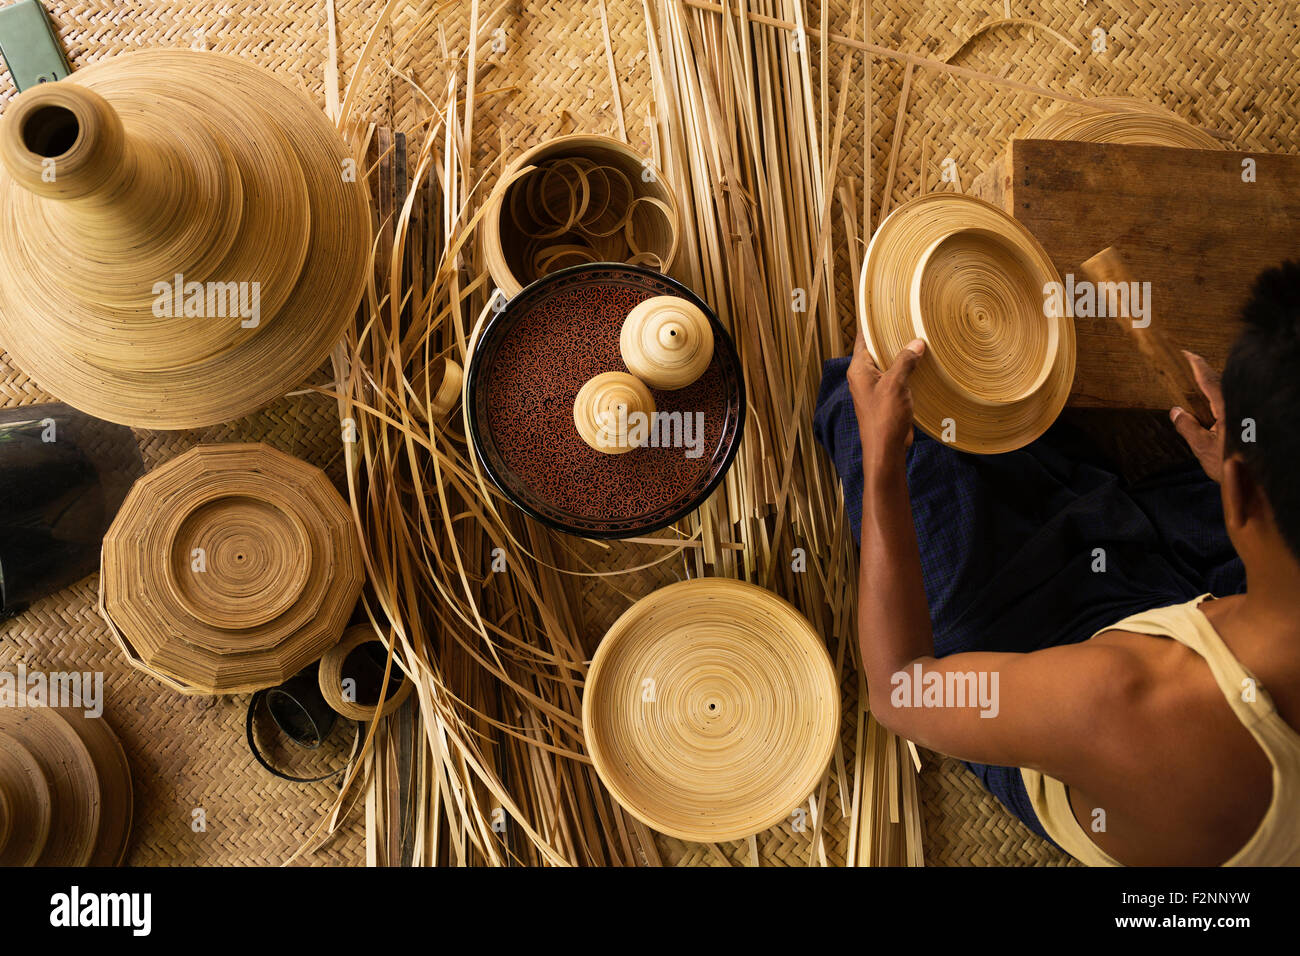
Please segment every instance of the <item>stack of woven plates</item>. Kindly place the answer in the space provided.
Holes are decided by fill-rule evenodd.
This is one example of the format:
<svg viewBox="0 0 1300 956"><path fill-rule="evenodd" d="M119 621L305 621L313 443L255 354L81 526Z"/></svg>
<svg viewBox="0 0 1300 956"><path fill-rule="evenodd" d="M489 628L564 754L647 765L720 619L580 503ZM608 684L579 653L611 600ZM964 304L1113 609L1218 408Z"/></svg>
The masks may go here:
<svg viewBox="0 0 1300 956"><path fill-rule="evenodd" d="M596 652L584 687L583 720L587 749L601 780L623 808L653 829L687 841L725 841L754 834L784 820L814 790L829 762L839 730L839 689L822 638L796 609L770 591L735 580L711 578L680 582L658 590L634 604L609 629Z"/></svg>
<svg viewBox="0 0 1300 956"><path fill-rule="evenodd" d="M1108 97L1090 100L1099 109L1090 109L1081 105L1066 103L1053 110L1036 123L1020 138L1065 140L1132 145L1145 145L1208 149L1221 149L1224 145L1208 133L1192 125L1170 111L1134 98Z"/></svg>
<svg viewBox="0 0 1300 956"><path fill-rule="evenodd" d="M915 421L924 432L966 452L995 453L1019 448L1041 435L1058 416L1069 394L1075 369L1075 339L1072 319L1052 306L1045 287L1061 278L1043 248L1021 224L986 202L954 193L932 193L899 206L878 228L868 248L859 288L859 315L868 350L884 371L909 342L919 337L928 343L928 351L911 376Z"/></svg>
<svg viewBox="0 0 1300 956"><path fill-rule="evenodd" d="M213 694L243 693L277 685L319 657L339 639L359 595L364 577L357 538L346 504L321 470L261 444L199 446L137 481L103 542L101 609L131 662L182 692Z"/></svg>
<svg viewBox="0 0 1300 956"><path fill-rule="evenodd" d="M83 711L32 706L22 697L17 706L0 708L0 866L116 866L125 856L131 824L133 800L130 771L120 741L102 718L87 717Z"/></svg>

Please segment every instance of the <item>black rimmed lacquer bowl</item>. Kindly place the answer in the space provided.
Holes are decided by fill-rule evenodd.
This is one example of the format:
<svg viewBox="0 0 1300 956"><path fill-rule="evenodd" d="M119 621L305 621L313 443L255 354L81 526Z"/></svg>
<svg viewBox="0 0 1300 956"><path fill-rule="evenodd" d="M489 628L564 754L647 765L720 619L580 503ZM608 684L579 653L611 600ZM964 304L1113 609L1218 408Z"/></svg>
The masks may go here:
<svg viewBox="0 0 1300 956"><path fill-rule="evenodd" d="M553 272L524 289L484 326L469 365L467 387L471 436L478 456L489 477L518 508L556 530L588 538L625 538L660 529L689 514L710 496L733 461L743 434L745 396L739 357L730 337L706 303L681 283L644 267L599 262ZM621 327L632 308L645 299L667 295L684 297L702 310L713 328L715 344L712 362L699 379L681 390L652 390L658 415L652 434L661 440L622 454L605 454L586 445L574 425L573 406L579 390L590 379L605 372L626 371L619 348Z"/></svg>

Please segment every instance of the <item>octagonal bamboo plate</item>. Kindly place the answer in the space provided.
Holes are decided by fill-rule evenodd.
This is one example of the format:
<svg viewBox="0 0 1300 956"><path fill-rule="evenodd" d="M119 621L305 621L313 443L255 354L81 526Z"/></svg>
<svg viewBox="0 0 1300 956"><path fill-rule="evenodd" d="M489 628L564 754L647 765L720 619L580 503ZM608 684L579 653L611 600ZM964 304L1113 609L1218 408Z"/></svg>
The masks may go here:
<svg viewBox="0 0 1300 956"><path fill-rule="evenodd" d="M787 817L815 788L829 763L839 731L839 687L822 638L792 606L770 591L732 579L708 578L669 584L635 603L610 627L594 656L583 694L583 724L587 750L603 783L624 809L657 831L686 841L727 841L760 832Z"/></svg>
<svg viewBox="0 0 1300 956"><path fill-rule="evenodd" d="M104 540L101 581L101 611L131 662L184 693L241 694L277 685L318 658L340 638L362 588L363 570L350 510L321 470L260 443L198 446L136 482Z"/></svg>
<svg viewBox="0 0 1300 956"><path fill-rule="evenodd" d="M901 205L879 226L868 247L859 285L859 317L868 349L879 367L886 371L908 342L920 337L929 348L910 378L916 424L928 434L960 450L987 454L1014 450L1036 439L1054 422L1067 400L1075 371L1075 339L1072 319L1049 307L1045 284L1062 281L1050 258L1024 226L986 202L954 193L932 193Z"/></svg>

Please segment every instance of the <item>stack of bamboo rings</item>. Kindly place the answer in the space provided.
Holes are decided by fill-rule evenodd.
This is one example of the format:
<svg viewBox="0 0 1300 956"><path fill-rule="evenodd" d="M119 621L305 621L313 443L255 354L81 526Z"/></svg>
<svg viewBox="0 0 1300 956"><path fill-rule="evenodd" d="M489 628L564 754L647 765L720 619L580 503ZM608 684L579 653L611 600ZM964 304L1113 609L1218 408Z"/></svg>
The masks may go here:
<svg viewBox="0 0 1300 956"><path fill-rule="evenodd" d="M598 262L626 262L666 272L676 255L681 227L676 199L657 169L645 158L620 141L607 137L582 134L553 139L520 155L502 175L510 185L493 200L484 218L483 251L496 286L510 299L527 284L563 267Z"/></svg>
<svg viewBox="0 0 1300 956"><path fill-rule="evenodd" d="M903 204L888 216L871 239L861 276L858 311L868 350L883 371L912 339L924 339L929 353L913 372L911 383L916 424L928 434L966 452L995 453L1019 448L1041 435L1059 415L1071 388L1075 366L1074 323L1045 295L1049 283L1060 283L1059 275L1042 247L1025 228L1003 212L980 200L952 193L934 193Z"/></svg>
<svg viewBox="0 0 1300 956"><path fill-rule="evenodd" d="M321 470L261 444L198 446L137 481L103 541L101 610L131 663L185 693L234 694L272 687L292 676L337 642L360 593L364 573L349 509Z"/></svg>
<svg viewBox="0 0 1300 956"><path fill-rule="evenodd" d="M602 781L621 806L652 829L686 841L724 841L752 835L783 820L814 790L829 762L839 733L839 688L821 637L790 604L760 587L730 579L706 578L671 584L638 601L615 622L598 647L583 690L583 723L587 750Z"/></svg>
<svg viewBox="0 0 1300 956"><path fill-rule="evenodd" d="M1223 149L1223 144L1203 130L1192 125L1170 111L1134 98L1122 97L1107 97L1090 100L1100 109L1093 109L1070 103L1062 104L1033 125L1021 138L1065 140L1132 145L1144 145L1208 149Z"/></svg>
<svg viewBox="0 0 1300 956"><path fill-rule="evenodd" d="M138 427L173 429L212 425L249 413L298 385L322 364L360 302L370 255L370 221L364 184L347 175L351 158L333 125L305 95L237 57L194 51L150 51L121 55L88 67L63 82L37 85L14 100L0 124L0 337L18 365L49 392L96 417Z"/></svg>
<svg viewBox="0 0 1300 956"><path fill-rule="evenodd" d="M133 806L131 775L123 748L106 721L72 708L54 708L31 702L24 694L14 707L0 708L0 866L116 866L123 861L128 846Z"/></svg>

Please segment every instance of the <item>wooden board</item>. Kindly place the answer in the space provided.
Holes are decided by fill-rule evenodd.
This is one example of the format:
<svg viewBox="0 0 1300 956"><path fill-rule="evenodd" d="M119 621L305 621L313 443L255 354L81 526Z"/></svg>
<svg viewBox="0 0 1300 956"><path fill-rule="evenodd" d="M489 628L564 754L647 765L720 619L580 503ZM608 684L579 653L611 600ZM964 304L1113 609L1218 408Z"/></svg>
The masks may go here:
<svg viewBox="0 0 1300 956"><path fill-rule="evenodd" d="M1038 238L1061 273L1084 279L1080 264L1107 246L1117 247L1136 280L1151 283L1152 320L1176 346L1200 352L1214 369L1221 368L1237 330L1239 313L1257 273L1288 258L1300 258L1300 156L1291 155L1038 140L1013 140L998 161L974 182L972 192L1014 215ZM1112 318L1077 318L1078 364L1070 405L1099 407L1166 408L1169 400L1156 374ZM1243 182L1243 160L1254 159L1255 182Z"/></svg>

